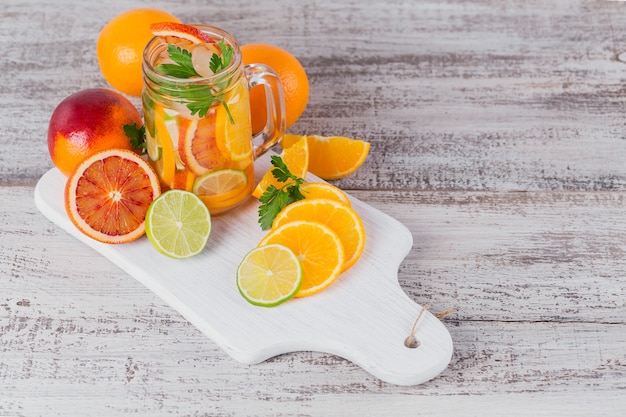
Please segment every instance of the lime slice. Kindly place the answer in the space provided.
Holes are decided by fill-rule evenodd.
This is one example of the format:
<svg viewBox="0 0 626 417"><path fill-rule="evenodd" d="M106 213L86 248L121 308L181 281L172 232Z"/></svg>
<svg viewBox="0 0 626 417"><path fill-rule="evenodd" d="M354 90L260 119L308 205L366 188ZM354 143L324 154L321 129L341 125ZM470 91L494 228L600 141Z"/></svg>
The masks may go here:
<svg viewBox="0 0 626 417"><path fill-rule="evenodd" d="M146 146L148 158L152 161L157 161L161 159L162 155L162 147L160 143L146 130Z"/></svg>
<svg viewBox="0 0 626 417"><path fill-rule="evenodd" d="M237 287L244 298L252 304L267 307L276 306L292 298L299 290L302 283L302 269L300 261L292 250L281 244L270 244L257 247L246 254L237 270Z"/></svg>
<svg viewBox="0 0 626 417"><path fill-rule="evenodd" d="M245 187L248 182L248 178L246 174L243 170L233 169L223 169L211 172L200 177L195 182L193 188L193 192L198 195L211 196L220 195L234 191L238 191Z"/></svg>
<svg viewBox="0 0 626 417"><path fill-rule="evenodd" d="M206 245L211 231L211 216L206 206L199 197L188 191L173 189L162 194L151 203L146 215L146 233L150 241L159 252L171 257L181 259L193 256L201 252Z"/></svg>

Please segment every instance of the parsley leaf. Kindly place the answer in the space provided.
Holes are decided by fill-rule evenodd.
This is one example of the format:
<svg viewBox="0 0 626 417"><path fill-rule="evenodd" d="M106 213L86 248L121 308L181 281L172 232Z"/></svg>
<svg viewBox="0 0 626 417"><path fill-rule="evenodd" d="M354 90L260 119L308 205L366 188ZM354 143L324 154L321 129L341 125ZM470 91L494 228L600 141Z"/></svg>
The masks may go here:
<svg viewBox="0 0 626 417"><path fill-rule="evenodd" d="M221 52L221 56L215 53L212 55L209 67L215 74L227 68L231 61L232 60L233 48L226 44L224 39L222 38L218 45Z"/></svg>
<svg viewBox="0 0 626 417"><path fill-rule="evenodd" d="M270 229L275 218L284 207L294 202L305 198L299 187L304 183L304 179L292 174L285 163L280 156L271 156L271 162L274 167L271 174L281 183L285 183L279 188L273 185L268 186L259 199L261 204L258 210L259 220L262 230Z"/></svg>
<svg viewBox="0 0 626 417"><path fill-rule="evenodd" d="M202 118L206 116L210 108L216 100L223 105L228 116L231 124L235 123L229 108L222 95L213 91L221 91L228 86L228 81L217 82L216 86L206 85L190 85L183 89L171 82L164 81L163 86L169 94L184 100L192 115L197 115ZM195 69L193 65L191 52L185 49L169 43L167 50L169 57L174 63L159 64L155 69L161 74L181 79L187 79L201 76ZM233 47L227 44L222 38L218 45L221 52L221 56L214 52L210 60L209 67L213 73L217 74L222 71L231 64L233 53Z"/></svg>
<svg viewBox="0 0 626 417"><path fill-rule="evenodd" d="M177 78L182 78L201 77L194 68L193 65L191 52L188 51L175 45L169 44L168 47L168 52L170 59L175 63L162 64L157 66L156 70L162 74L167 76L171 76Z"/></svg>
<svg viewBox="0 0 626 417"><path fill-rule="evenodd" d="M214 53L211 58L210 62L209 67L213 73L215 73L219 72L222 68L222 58L218 56L218 55Z"/></svg>
<svg viewBox="0 0 626 417"><path fill-rule="evenodd" d="M145 126L143 125L139 127L135 124L125 124L123 127L125 135L130 139L130 143L134 148L143 150L142 152L146 150L147 147L145 133Z"/></svg>

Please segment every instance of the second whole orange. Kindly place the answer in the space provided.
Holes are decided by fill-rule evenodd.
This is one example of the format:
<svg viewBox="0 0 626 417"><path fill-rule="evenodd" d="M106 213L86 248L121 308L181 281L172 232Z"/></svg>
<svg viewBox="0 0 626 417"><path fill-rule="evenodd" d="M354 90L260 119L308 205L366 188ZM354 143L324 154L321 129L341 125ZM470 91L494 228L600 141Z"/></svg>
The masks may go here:
<svg viewBox="0 0 626 417"><path fill-rule="evenodd" d="M309 95L309 82L304 68L297 58L287 51L276 46L260 43L241 45L241 50L244 64L264 64L272 68L279 75L284 91L286 114L286 125L287 129L295 123L302 114L307 106ZM259 86L250 90L250 102L253 133L258 133L264 128L267 117L265 89Z"/></svg>
<svg viewBox="0 0 626 417"><path fill-rule="evenodd" d="M152 8L139 8L126 11L116 16L107 23L101 31L98 38L96 48L99 66L104 77L111 86L123 93L133 96L140 96L143 88L142 73L142 57L144 48L150 39L154 36L150 29L150 24L162 22L180 22L175 16L165 11Z"/></svg>

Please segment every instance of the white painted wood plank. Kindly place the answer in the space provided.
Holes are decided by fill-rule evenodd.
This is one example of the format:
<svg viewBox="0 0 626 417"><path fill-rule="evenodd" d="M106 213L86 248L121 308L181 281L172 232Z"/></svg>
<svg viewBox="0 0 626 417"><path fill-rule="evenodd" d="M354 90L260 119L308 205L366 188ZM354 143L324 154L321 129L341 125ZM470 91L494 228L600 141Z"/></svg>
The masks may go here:
<svg viewBox="0 0 626 417"><path fill-rule="evenodd" d="M434 192L354 192L356 196L383 210L393 210L393 215L413 232L414 247L400 269L400 282L411 297L424 303L436 300L441 310L451 307L456 308L458 316L464 319L543 321L588 321L623 324L626 320L626 243L626 225L622 220L626 207L626 194L622 192Z"/></svg>
<svg viewBox="0 0 626 417"><path fill-rule="evenodd" d="M409 388L381 383L354 364L334 356L308 352L283 355L258 365L245 366L229 359L206 338L175 320L167 325L151 322L152 332L142 337L142 330L117 327L119 315L108 322L91 323L75 319L76 328L58 319L36 323L25 319L22 330L31 334L27 349L2 355L12 366L2 366L2 374L8 376L0 402L8 412L21 410L26 415L103 415L151 415L207 413L220 416L245 414L254 408L261 415L291 414L332 415L359 414L384 415L384 411L414 415L454 415L463 409L474 415L481 410L510 415L580 415L586 414L617 416L624 412L624 325L492 322L464 322L453 328L457 351L450 368L431 383ZM85 336L84 324L99 331ZM44 343L49 334L56 336L57 343ZM516 408L525 400L530 402L527 407Z"/></svg>
<svg viewBox="0 0 626 417"><path fill-rule="evenodd" d="M339 182L344 188L512 190L624 190L626 183L623 117L625 106L623 79L626 63L617 59L626 49L626 2L544 1L518 3L514 1L441 2L387 1L298 3L270 2L259 8L249 0L241 0L214 7L199 7L197 0L178 4L163 2L153 3L179 14L181 19L208 22L230 29L243 43L255 41L274 43L295 53L308 71L312 87L309 105L300 121L290 130L301 133L340 134L370 140L374 156L354 175ZM0 183L33 183L51 167L45 144L47 123L55 105L69 94L83 88L106 85L99 72L95 48L98 30L111 18L129 6L122 0L101 3L61 1L50 5L10 0L3 22L5 47L0 68L10 81L0 93L0 104L4 110L3 162L0 166Z"/></svg>
<svg viewBox="0 0 626 417"><path fill-rule="evenodd" d="M231 360L184 319L123 272L110 266L108 261L43 218L34 206L30 188L4 188L2 200L12 202L0 213L3 220L2 261L4 296L2 303L2 336L4 376L8 385L16 378L23 379L21 389L27 390L34 378L51 379L37 372L51 373L60 365L66 371L59 378L70 383L72 372L79 372L76 378L94 383L127 377L120 369L137 350L143 351L143 365L157 380L163 367L172 367L181 372L193 374L180 378L195 384L200 364L212 379L216 374L258 383L265 378L276 378L294 382L292 372L297 368L306 383L327 385L347 372L347 387L359 380L372 388L381 386L350 362L328 355L305 353L280 356L262 364L246 367ZM606 318L594 312L603 307L592 297L562 297L562 303L569 303L572 316L564 318L551 297L540 297L544 288L542 275L529 277L523 286L536 289L537 299L520 310L517 316L499 318L496 313L515 308L506 306L515 298L501 297L501 293L484 294L480 302L481 315L475 312L473 285L493 288L500 278L500 263L488 264L466 275L465 282L443 276L435 279L420 270L423 250L413 250L405 261L425 277L418 281L401 268L400 278L403 288L418 301L432 303L436 312L452 306L459 310L446 320L456 348L450 367L441 376L417 391L483 395L492 392L526 392L539 383L543 392L563 392L582 386L591 389L625 388L619 383L624 363L624 314ZM463 265L455 257L476 249L475 244L490 240L484 236L455 242L461 248L433 250L448 241L445 237L458 228L462 215L468 223L500 218L499 225L491 229L496 241L516 241L519 230L515 222L508 221L522 209L535 212L531 228L536 230L553 228L554 194L536 193L521 206L518 194L504 193L473 195L473 209L463 193L442 193L420 194L418 199L378 192L358 195L401 219L410 216L409 228L418 236L431 225L438 225L433 235L442 234L440 244L431 243L431 250L439 254L428 262L432 265ZM621 203L617 193L602 193L603 199L583 193L567 193L559 212L568 213L572 209L607 212L617 209ZM573 268L570 293L582 295L591 287L604 294L606 304L623 302L623 295L615 293L611 279L584 280L588 271ZM599 216L572 216L564 222L576 222L581 234L598 229ZM614 235L598 233L594 240L599 247L612 245L619 241ZM457 299L451 306L444 297L444 289ZM64 363L63 355L70 355L80 366ZM556 264L539 262L538 266L549 272ZM11 222L4 221L16 213L8 206L17 207L18 218ZM384 392L408 392L385 385ZM404 200L405 204L390 206L389 200ZM598 262L612 262L608 254ZM477 278L491 281L476 285ZM541 246L550 256L551 246ZM32 364L35 355L42 365ZM513 198L508 208L506 196ZM550 312L543 317L535 316L546 311ZM414 210L424 210L416 217Z"/></svg>

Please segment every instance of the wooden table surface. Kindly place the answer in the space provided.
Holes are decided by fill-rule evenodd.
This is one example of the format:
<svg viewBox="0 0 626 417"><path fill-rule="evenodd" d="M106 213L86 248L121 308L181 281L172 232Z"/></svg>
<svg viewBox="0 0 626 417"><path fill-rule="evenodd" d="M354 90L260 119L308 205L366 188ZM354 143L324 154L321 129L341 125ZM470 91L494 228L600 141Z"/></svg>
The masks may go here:
<svg viewBox="0 0 626 417"><path fill-rule="evenodd" d="M0 106L0 373L0 416L226 416L347 415L414 416L623 416L626 407L626 2L560 0L334 1L154 1L4 0L0 9L1 70ZM415 244L398 271L400 285L411 299L436 311L455 310L442 320L453 337L454 353L448 368L435 379L417 386L397 386L382 382L346 359L322 352L299 352L281 355L255 366L234 361L167 304L118 267L47 220L35 207L33 193L37 181L52 166L47 149L47 125L53 109L67 95L89 87L108 87L99 70L94 46L99 32L108 20L128 8L149 6L167 9L184 21L212 24L232 32L242 43L261 42L279 45L297 56L308 73L312 89L308 106L291 133L353 136L371 142L371 153L360 171L334 184L404 223L412 232Z"/></svg>

